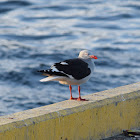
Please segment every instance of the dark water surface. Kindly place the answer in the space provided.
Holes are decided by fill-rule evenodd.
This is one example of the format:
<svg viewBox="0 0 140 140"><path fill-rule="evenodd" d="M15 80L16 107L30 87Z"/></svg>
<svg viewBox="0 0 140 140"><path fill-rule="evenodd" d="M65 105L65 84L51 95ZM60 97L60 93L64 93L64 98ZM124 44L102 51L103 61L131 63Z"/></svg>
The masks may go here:
<svg viewBox="0 0 140 140"><path fill-rule="evenodd" d="M57 82L40 83L39 79L44 78L35 70L49 68L54 62L58 62L63 60L77 57L80 50L83 49L90 49L94 55L98 56L98 60L96 60L96 71L88 82L82 85L82 95L90 94L96 92L105 90L140 81L140 1L138 0L90 0L73 0L75 1L67 0L16 0L1 0L0 3L0 115L8 114L45 105L50 104L68 99L70 96L68 86L61 85ZM78 96L77 86L73 86L73 93L75 97Z"/></svg>

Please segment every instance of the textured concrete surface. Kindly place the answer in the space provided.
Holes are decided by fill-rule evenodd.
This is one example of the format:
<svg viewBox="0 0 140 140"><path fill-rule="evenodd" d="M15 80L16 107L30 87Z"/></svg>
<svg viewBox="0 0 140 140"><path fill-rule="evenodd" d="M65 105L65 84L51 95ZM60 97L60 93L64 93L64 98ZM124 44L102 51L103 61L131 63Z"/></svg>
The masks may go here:
<svg viewBox="0 0 140 140"><path fill-rule="evenodd" d="M68 100L54 104L20 112L13 114L5 116L0 117L0 140L43 140L76 140L93 139L91 140L97 139L101 139L116 135L121 133L123 129L129 129L136 128L140 127L140 83L137 83L129 85L120 87L113 89L100 92L88 95L84 97L90 101L79 102L81 101L72 101Z"/></svg>

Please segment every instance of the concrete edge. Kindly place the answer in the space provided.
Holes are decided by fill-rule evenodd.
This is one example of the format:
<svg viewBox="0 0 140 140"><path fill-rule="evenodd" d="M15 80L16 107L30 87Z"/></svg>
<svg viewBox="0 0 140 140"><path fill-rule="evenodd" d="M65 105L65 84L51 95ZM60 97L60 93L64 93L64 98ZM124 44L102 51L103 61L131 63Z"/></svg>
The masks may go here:
<svg viewBox="0 0 140 140"><path fill-rule="evenodd" d="M13 133L14 130L16 137L23 139L18 135L18 131L22 132L24 130L29 129L30 126L33 131L40 129L35 127L37 125L41 125L45 127L43 124L49 123L51 119L51 123L48 125L52 125L52 129L58 129L59 133L57 135L50 131L51 136L47 135L47 137L43 132L39 135L35 137L31 132L31 136L28 133L28 135L24 132L24 137L33 137L32 139L40 138L44 138L53 139L54 137L59 138L63 136L61 136L66 130L66 138L73 139L73 138L80 139L90 139L94 137L97 139L103 138L117 134L123 129L134 128L140 127L140 83L136 83L129 85L120 87L113 89L100 92L85 96L85 98L90 100L86 102L70 101L69 100L54 104L21 112L5 116L0 117L0 138L6 138L6 133L8 133L7 137ZM88 116L93 119L87 120L87 124L93 124L93 126L90 126L88 131L86 124L85 123L86 129L84 128L76 134L72 132L70 136L67 131L69 130L69 125L62 131L60 126L63 124L68 124L65 122L74 122L72 127L70 129L75 129L82 123L82 119L78 123L73 121L75 115L84 119L83 117ZM100 121L105 125L104 130L100 128L100 124L99 120ZM82 131L86 130L86 134L82 137L80 137ZM120 124L118 126L117 121L122 122L124 127ZM52 123L59 123L58 128ZM101 130L96 131L92 131L99 127ZM116 116L112 112L112 110L117 112ZM108 124L104 124L106 121L113 121L108 123ZM99 115L107 116L103 118ZM94 115L99 112L101 112L98 115ZM116 127L111 125L116 124ZM106 119L110 117L112 119ZM94 119L95 116L97 120ZM46 130L48 129L46 125ZM112 130L109 132L110 128Z"/></svg>

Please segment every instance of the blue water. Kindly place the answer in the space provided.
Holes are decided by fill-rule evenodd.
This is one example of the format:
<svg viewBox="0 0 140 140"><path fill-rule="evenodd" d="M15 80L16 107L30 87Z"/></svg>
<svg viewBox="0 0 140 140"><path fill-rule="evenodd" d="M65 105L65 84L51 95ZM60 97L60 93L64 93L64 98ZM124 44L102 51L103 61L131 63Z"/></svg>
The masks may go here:
<svg viewBox="0 0 140 140"><path fill-rule="evenodd" d="M92 54L97 56L99 60L95 60L96 70L91 79L86 83L81 86L82 95L85 95L97 92L140 81L140 1L138 0L90 0L73 0L75 1L67 0L17 0L1 0L0 3L0 115L4 115L41 106L42 106L69 99L70 95L68 86L61 85L57 82L40 83L39 80L44 77L35 71L41 69L47 69L55 62L63 61L63 60L77 57L79 52L83 49L90 49ZM74 98L78 96L77 86L73 86L73 92Z"/></svg>

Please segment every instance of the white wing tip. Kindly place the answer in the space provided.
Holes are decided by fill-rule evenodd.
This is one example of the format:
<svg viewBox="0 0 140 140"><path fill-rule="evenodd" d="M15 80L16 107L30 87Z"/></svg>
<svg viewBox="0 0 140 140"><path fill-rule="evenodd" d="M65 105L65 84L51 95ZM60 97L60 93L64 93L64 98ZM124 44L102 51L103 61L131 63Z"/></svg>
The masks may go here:
<svg viewBox="0 0 140 140"><path fill-rule="evenodd" d="M64 62L59 63L62 65L68 65L68 63Z"/></svg>

